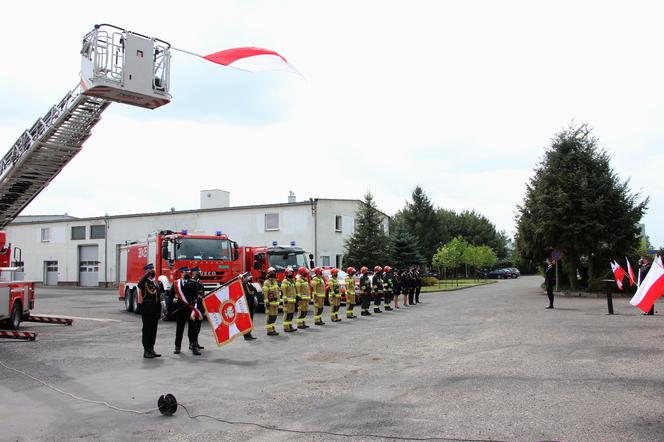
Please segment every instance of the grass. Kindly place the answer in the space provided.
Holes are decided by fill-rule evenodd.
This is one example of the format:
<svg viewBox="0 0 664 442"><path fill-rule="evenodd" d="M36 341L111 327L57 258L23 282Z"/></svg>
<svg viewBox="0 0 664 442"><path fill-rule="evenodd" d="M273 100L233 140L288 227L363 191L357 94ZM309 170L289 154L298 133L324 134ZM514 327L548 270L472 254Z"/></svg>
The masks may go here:
<svg viewBox="0 0 664 442"><path fill-rule="evenodd" d="M490 280L460 279L458 280L440 280L437 284L430 286L423 286L420 292L429 292L448 291L494 283L496 281Z"/></svg>

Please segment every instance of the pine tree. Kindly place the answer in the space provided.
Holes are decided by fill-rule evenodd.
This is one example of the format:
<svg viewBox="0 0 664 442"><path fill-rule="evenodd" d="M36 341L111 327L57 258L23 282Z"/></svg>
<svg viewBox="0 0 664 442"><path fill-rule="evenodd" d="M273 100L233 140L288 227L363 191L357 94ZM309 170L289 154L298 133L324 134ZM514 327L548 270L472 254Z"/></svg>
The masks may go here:
<svg viewBox="0 0 664 442"><path fill-rule="evenodd" d="M393 263L395 268L400 269L406 269L410 267L423 264L423 259L420 253L420 248L416 237L411 234L400 224L395 224L391 230L390 237L390 249Z"/></svg>
<svg viewBox="0 0 664 442"><path fill-rule="evenodd" d="M427 264L430 263L433 256L440 243L440 223L435 209L430 199L419 185L412 191L412 203L406 203L406 207L402 211L405 224L409 232L416 237L420 246L421 254Z"/></svg>
<svg viewBox="0 0 664 442"><path fill-rule="evenodd" d="M383 219L377 208L372 195L369 191L365 196L364 202L356 213L355 230L345 243L346 250L344 261L350 265L358 269L362 266L372 267L378 265L384 266L389 261L389 239L383 227Z"/></svg>

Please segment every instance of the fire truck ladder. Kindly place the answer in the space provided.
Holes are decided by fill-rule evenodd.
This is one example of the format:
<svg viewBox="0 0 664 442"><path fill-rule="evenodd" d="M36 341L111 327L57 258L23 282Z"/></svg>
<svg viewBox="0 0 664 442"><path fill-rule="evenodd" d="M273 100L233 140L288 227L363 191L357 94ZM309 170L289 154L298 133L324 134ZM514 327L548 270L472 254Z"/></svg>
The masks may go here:
<svg viewBox="0 0 664 442"><path fill-rule="evenodd" d="M91 134L91 130L99 120L102 113L110 103L107 99L82 95L77 88L66 94L59 104L54 106L28 130L23 133L0 162L0 230L10 223L58 174L81 149L84 142Z"/></svg>

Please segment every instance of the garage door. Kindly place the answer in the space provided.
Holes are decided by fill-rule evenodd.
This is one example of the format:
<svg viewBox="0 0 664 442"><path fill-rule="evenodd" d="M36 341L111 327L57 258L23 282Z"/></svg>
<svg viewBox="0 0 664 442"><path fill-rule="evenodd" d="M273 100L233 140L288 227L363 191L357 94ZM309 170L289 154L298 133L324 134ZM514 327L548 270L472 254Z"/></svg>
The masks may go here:
<svg viewBox="0 0 664 442"><path fill-rule="evenodd" d="M98 246L94 245L95 246L80 246L79 251L79 285L89 287L98 287L99 283L99 271L98 250Z"/></svg>
<svg viewBox="0 0 664 442"><path fill-rule="evenodd" d="M44 264L45 269L45 273L44 284L46 285L57 286L58 282L58 261L45 261Z"/></svg>

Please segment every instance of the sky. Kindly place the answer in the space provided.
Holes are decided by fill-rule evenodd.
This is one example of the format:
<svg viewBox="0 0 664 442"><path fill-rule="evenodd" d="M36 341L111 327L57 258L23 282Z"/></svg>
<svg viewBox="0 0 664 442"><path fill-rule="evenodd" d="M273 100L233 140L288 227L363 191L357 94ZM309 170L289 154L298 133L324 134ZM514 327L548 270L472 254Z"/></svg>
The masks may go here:
<svg viewBox="0 0 664 442"><path fill-rule="evenodd" d="M199 208L199 190L222 189L230 192L231 206L286 202L290 190L301 200L311 197L361 199L370 190L381 210L391 215L404 206L415 186L420 185L438 208L479 211L510 236L514 235L516 206L523 201L526 184L555 133L573 122L590 124L622 180L630 180L631 190L651 199L643 221L653 246L664 246L664 191L658 177L664 167L664 58L662 54L664 5L654 2L567 1L547 2L519 1L218 1L210 2L136 2L129 8L91 2L17 2L3 12L0 40L3 48L0 64L0 141L8 150L18 137L78 83L81 38L97 23L109 23L170 42L172 46L203 54L239 46L260 46L280 52L304 77L278 72L246 73L174 51L171 66L172 103L153 111L115 103L109 107L82 150L22 214L67 214L83 217Z"/></svg>

